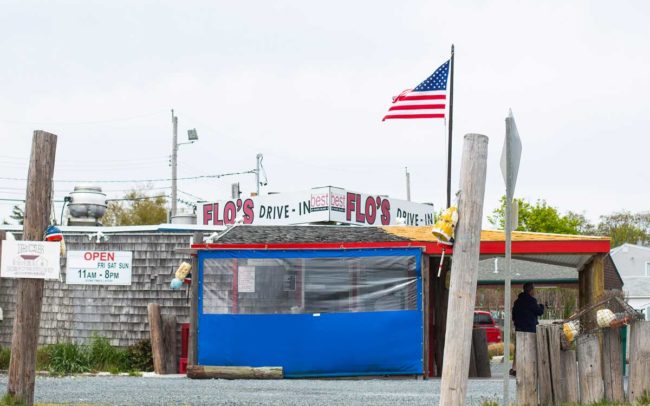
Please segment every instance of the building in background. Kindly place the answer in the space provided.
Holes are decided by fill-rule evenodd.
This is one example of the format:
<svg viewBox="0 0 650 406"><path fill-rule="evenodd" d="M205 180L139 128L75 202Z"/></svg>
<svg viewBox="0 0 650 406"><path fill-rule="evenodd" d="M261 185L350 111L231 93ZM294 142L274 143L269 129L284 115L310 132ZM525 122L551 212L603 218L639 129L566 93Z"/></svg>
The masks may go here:
<svg viewBox="0 0 650 406"><path fill-rule="evenodd" d="M645 313L646 319L650 321L650 247L626 243L611 250L611 255L615 263L625 284L624 291L629 304L634 308Z"/></svg>
<svg viewBox="0 0 650 406"><path fill-rule="evenodd" d="M512 301L516 300L518 294L522 291L524 283L531 282L535 284L536 288L535 295L540 303L545 303L549 306L541 318L555 320L567 318L578 309L579 275L575 268L547 263L539 262L532 262L519 259L512 259ZM503 257L480 260L476 305L476 309L490 311L501 325L503 322L503 304L504 294L503 289L504 281L505 261ZM611 256L607 255L604 262L604 290L623 290L623 281L612 260Z"/></svg>

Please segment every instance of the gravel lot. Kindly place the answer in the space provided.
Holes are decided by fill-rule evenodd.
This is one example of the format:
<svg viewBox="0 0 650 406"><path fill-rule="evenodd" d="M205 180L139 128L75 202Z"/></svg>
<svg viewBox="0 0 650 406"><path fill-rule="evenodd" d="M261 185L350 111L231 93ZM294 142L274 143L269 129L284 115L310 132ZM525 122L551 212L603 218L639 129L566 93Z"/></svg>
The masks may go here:
<svg viewBox="0 0 650 406"><path fill-rule="evenodd" d="M334 405L352 406L361 405L432 405L438 403L440 391L440 380L290 380L266 381L240 380L236 381L216 380L190 380L184 377L139 377L99 376L95 377L65 377L61 378L37 377L35 398L37 402L72 404L149 405ZM476 379L469 382L467 405L480 405L484 399L495 399L502 390L502 379ZM1 376L0 381L6 390L7 376ZM511 380L510 387L514 397L515 381Z"/></svg>

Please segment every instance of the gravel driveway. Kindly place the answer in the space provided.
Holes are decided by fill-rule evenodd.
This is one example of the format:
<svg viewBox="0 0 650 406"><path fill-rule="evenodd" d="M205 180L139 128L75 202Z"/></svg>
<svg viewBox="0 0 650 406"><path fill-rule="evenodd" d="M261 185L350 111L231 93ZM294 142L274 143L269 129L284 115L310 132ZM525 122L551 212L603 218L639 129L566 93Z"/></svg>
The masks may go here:
<svg viewBox="0 0 650 406"><path fill-rule="evenodd" d="M235 381L217 380L191 380L184 377L143 377L99 376L95 377L65 377L61 378L37 377L35 400L39 402L74 404L146 405L326 405L330 406L383 405L397 406L414 405L433 405L438 403L440 391L440 380L287 380L269 381L239 380ZM502 379L476 379L469 382L467 405L481 405L484 399L495 399L502 390ZM0 381L6 389L7 377L2 375ZM515 384L513 379L510 386L513 396Z"/></svg>

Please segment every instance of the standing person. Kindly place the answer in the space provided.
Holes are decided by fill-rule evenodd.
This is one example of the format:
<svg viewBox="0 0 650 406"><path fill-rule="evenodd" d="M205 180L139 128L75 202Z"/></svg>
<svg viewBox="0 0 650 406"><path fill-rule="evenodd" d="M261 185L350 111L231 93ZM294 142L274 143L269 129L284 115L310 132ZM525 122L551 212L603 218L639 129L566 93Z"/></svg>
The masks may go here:
<svg viewBox="0 0 650 406"><path fill-rule="evenodd" d="M534 296L534 285L532 282L528 282L523 285L523 290L518 296L514 303L512 311L512 316L516 331L532 333L536 333L536 327L538 324L538 317L544 313L544 304L538 304L537 300ZM513 360L513 366L510 370L510 375L515 376L516 374L516 364Z"/></svg>

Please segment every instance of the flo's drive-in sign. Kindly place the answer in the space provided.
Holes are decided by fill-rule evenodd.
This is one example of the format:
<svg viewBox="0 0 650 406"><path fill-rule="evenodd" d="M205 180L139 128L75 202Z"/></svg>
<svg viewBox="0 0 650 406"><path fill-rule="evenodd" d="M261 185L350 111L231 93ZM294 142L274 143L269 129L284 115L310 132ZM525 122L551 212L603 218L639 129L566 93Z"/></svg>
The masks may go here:
<svg viewBox="0 0 650 406"><path fill-rule="evenodd" d="M349 191L335 187L322 187L300 192L273 194L248 198L219 201L211 203L204 203L198 213L198 224L209 225L223 225L234 224L239 217L243 224L264 225L282 225L324 222L335 222L358 225L396 225L400 224L420 226L433 225L434 209L432 205L421 204L379 195L371 195Z"/></svg>

